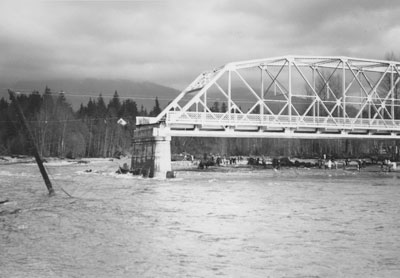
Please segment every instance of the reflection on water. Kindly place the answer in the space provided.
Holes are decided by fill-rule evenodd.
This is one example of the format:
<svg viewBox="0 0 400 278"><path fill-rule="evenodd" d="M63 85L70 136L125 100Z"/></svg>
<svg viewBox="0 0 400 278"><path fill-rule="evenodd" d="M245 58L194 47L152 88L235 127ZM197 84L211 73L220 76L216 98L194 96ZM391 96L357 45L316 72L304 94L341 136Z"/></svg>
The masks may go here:
<svg viewBox="0 0 400 278"><path fill-rule="evenodd" d="M20 209L17 213L0 213L0 269L3 277L119 277L382 277L400 277L400 186L397 173L281 169L281 171L225 168L221 170L179 172L176 180L156 180L114 175L116 163L107 161L98 161L87 165L58 165L48 166L57 193L55 197L47 198L45 187L34 164L1 166L0 200L9 199L8 203L0 204L0 211L9 212ZM61 191L61 187L75 197L71 199ZM94 171L85 173L88 166Z"/></svg>

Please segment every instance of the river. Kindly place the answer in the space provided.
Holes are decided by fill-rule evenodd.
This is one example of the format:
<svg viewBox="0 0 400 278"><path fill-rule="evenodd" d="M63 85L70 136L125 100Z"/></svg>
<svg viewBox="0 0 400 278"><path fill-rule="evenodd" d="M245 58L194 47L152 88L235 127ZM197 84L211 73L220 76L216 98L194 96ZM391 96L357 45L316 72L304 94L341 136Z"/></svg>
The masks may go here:
<svg viewBox="0 0 400 278"><path fill-rule="evenodd" d="M0 277L364 277L400 277L400 172L385 173L375 169L358 171L343 170L297 169L266 170L241 167L227 167L196 171L178 171L176 179L158 180L114 173L122 160L97 159L85 164L62 161L50 162L46 164L56 192L56 196L48 197L45 186L34 163L0 164L0 201L7 199L6 203L0 205Z"/></svg>

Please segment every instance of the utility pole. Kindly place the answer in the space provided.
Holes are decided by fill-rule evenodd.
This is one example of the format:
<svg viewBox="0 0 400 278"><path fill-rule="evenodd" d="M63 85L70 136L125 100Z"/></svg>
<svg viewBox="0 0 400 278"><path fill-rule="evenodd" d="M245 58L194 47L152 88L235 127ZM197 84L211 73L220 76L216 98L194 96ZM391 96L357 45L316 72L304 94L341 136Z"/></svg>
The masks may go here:
<svg viewBox="0 0 400 278"><path fill-rule="evenodd" d="M43 162L40 156L31 131L30 130L25 117L17 99L14 92L10 90L8 90L10 97L10 98L15 105L18 114L22 125L27 136L33 148L33 153L38 166L50 195L51 196L55 194L55 192L53 188L50 180L44 167Z"/></svg>

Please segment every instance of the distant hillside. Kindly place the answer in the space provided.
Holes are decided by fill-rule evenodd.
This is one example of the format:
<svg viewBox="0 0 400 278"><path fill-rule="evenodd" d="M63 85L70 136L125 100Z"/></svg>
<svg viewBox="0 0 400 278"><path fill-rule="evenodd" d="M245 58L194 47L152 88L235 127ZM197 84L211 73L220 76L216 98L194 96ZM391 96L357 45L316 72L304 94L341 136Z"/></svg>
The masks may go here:
<svg viewBox="0 0 400 278"><path fill-rule="evenodd" d="M76 111L82 103L86 104L90 98L97 98L101 92L106 104L116 91L116 89L122 101L125 98L131 98L136 102L139 110L142 104L149 112L154 106L154 98L158 97L162 109L181 92L172 88L149 82L141 82L126 80L85 79L78 80L58 79L60 80L36 81L23 81L12 84L0 84L0 97L8 98L7 87L16 91L27 92L29 93L36 90L43 94L46 85L55 93L62 91L66 92L66 97ZM246 111L257 101L256 97L251 93L247 87L234 87L232 90L232 97L241 108ZM219 91L215 89L208 91L208 99L210 107L216 101L221 103L227 100ZM309 104L309 100L294 97L292 101L300 112L305 110ZM267 103L274 113L278 113L282 108L283 104L268 102ZM271 92L267 99L274 100L284 100L283 95L279 94L275 96Z"/></svg>
<svg viewBox="0 0 400 278"><path fill-rule="evenodd" d="M107 104L110 97L117 91L122 100L125 98L132 98L138 105L138 109L143 104L149 111L154 105L154 100L157 96L161 106L164 107L167 103L175 98L180 93L176 89L149 82L141 82L125 80L85 79L80 80L58 79L59 80L36 81L22 81L11 84L0 83L0 97L8 98L7 87L16 91L29 92L36 90L42 93L47 85L54 93L64 91L68 100L76 110L81 103L87 103L90 97L95 98L101 93Z"/></svg>

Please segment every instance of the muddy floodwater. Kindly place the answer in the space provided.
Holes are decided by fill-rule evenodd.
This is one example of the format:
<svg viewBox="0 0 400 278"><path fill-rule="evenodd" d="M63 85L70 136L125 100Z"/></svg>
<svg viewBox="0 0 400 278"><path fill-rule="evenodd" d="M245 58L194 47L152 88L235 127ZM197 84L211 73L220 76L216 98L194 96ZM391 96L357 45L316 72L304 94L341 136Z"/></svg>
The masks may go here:
<svg viewBox="0 0 400 278"><path fill-rule="evenodd" d="M385 173L376 168L359 172L350 170L290 169L286 168L279 171L229 167L199 171L179 171L176 179L163 180L149 179L113 173L123 161L105 159L83 164L64 161L48 162L47 166L57 194L49 199L35 163L0 164L0 201L9 200L0 206L0 277L364 277L400 277L400 172ZM69 197L63 190L74 197Z"/></svg>

